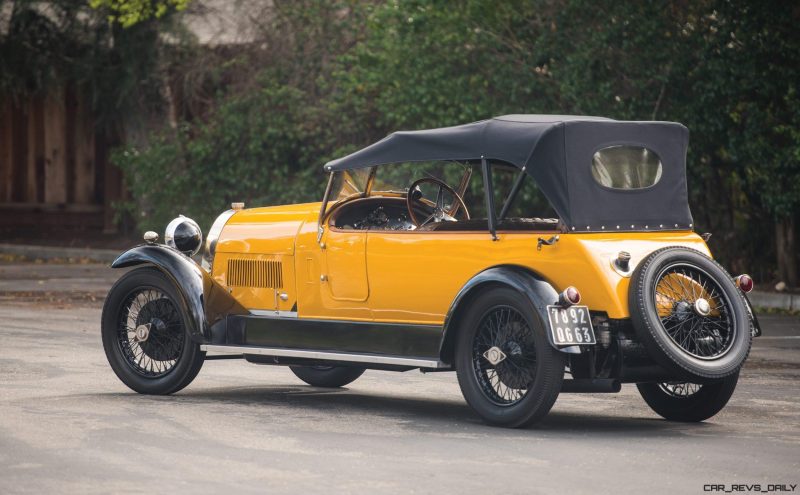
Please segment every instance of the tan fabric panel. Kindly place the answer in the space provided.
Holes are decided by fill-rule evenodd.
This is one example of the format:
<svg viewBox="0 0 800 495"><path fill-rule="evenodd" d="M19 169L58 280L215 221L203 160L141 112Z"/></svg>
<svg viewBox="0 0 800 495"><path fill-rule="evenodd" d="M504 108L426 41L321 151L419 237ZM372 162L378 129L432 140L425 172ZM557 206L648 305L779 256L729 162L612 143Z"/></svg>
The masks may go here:
<svg viewBox="0 0 800 495"><path fill-rule="evenodd" d="M13 152L12 147L11 106L3 103L0 107L0 202L7 202L11 200L12 169L13 171L12 162Z"/></svg>
<svg viewBox="0 0 800 495"><path fill-rule="evenodd" d="M94 201L95 177L95 138L94 125L89 104L85 98L78 94L74 125L75 131L75 141L74 145L75 161L75 202L79 204L89 204Z"/></svg>
<svg viewBox="0 0 800 495"><path fill-rule="evenodd" d="M62 88L52 90L45 100L44 109L44 121L45 167L44 202L49 203L65 203L67 199L66 180L66 142L65 132L66 126L64 93Z"/></svg>

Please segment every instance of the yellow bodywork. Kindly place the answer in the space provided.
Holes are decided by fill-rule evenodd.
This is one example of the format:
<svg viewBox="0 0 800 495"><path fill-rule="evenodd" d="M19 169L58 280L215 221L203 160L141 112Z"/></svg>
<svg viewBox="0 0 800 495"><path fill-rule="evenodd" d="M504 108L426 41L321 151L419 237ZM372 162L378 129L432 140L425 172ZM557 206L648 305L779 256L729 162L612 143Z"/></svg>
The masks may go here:
<svg viewBox="0 0 800 495"><path fill-rule="evenodd" d="M299 318L329 319L428 324L441 325L459 290L475 275L491 267L509 265L524 267L538 274L560 291L572 284L580 290L582 302L592 310L606 312L610 318L629 318L628 291L630 279L616 272L611 263L620 250L631 253L631 266L635 266L650 253L665 246L686 246L710 255L705 242L693 231L618 233L562 233L557 243L537 249L537 239L551 237L555 232L499 232L496 241L486 232L388 231L338 230L326 224L318 243L317 224L320 202L243 210L233 215L220 234L211 274L247 309L265 311L296 311ZM258 266L256 284L241 279L241 266ZM274 274L275 266L280 268L279 277Z"/></svg>

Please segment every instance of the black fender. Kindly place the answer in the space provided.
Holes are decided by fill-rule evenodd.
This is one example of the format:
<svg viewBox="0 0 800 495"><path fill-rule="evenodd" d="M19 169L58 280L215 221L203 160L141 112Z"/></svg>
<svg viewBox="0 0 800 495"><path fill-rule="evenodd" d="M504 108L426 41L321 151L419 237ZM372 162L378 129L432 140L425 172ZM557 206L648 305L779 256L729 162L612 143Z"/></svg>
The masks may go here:
<svg viewBox="0 0 800 495"><path fill-rule="evenodd" d="M468 305L472 295L488 285L503 285L518 291L528 299L545 328L549 327L548 305L558 304L559 295L553 286L536 274L524 268L515 266L499 266L484 270L473 277L461 288L451 305L446 316L443 328L443 334L440 346L440 359L444 362L451 363L459 324L458 317L464 305ZM556 349L562 352L573 354L581 352L576 346L560 347L554 344L550 331L546 331L548 342Z"/></svg>
<svg viewBox="0 0 800 495"><path fill-rule="evenodd" d="M742 294L751 323L751 333L753 337L758 337L762 335L762 331L756 314L748 297L746 293L742 293Z"/></svg>
<svg viewBox="0 0 800 495"><path fill-rule="evenodd" d="M111 268L121 268L147 264L156 267L170 279L180 294L181 300L177 301L187 318L187 330L195 341L203 343L212 340L210 327L230 314L245 314L249 313L223 287L213 280L211 276L189 257L170 247L158 244L145 244L133 248L123 253L111 264Z"/></svg>

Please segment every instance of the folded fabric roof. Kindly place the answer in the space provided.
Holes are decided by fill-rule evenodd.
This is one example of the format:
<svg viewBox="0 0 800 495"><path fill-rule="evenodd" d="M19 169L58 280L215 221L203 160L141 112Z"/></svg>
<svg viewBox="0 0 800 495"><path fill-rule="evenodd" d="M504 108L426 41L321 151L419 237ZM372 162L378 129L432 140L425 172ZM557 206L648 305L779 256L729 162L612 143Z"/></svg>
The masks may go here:
<svg viewBox="0 0 800 495"><path fill-rule="evenodd" d="M501 161L518 167L533 177L569 230L580 231L626 231L686 229L693 227L688 201L685 167L688 131L682 124L668 122L620 121L598 117L553 115L506 115L464 125L426 130L394 132L382 140L353 153L325 164L325 171L338 171L398 163L446 160L468 161L479 160ZM592 178L591 167L594 153L603 148L617 145L641 146L656 153L663 166L661 179L651 187L640 189L614 189L603 186Z"/></svg>

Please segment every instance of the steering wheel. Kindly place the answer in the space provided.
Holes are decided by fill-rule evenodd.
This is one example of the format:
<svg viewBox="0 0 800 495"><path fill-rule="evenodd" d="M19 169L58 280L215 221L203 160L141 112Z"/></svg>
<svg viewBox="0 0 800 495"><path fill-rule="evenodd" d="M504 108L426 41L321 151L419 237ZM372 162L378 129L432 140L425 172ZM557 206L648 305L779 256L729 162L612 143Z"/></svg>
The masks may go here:
<svg viewBox="0 0 800 495"><path fill-rule="evenodd" d="M454 222L458 220L455 217L459 209L463 209L463 214L466 220L470 220L470 215L462 197L452 188L440 179L430 177L426 177L413 182L409 188L406 200L409 217L416 227L421 227L432 222L436 223L447 221ZM419 186L425 183L430 183L438 186L438 191L435 201L424 198L421 190ZM421 222L414 209L420 209L420 207L432 211ZM455 200L451 204L449 208L445 208L444 192L450 193Z"/></svg>

